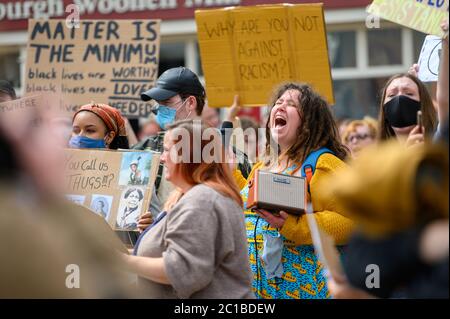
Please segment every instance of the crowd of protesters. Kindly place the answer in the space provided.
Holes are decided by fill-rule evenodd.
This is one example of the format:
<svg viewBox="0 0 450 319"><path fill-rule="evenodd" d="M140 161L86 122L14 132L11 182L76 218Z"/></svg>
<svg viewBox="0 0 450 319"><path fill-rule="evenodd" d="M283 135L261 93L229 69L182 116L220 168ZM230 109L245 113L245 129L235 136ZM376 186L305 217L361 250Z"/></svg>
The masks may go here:
<svg viewBox="0 0 450 319"><path fill-rule="evenodd" d="M141 122L140 130L134 134L127 119L115 108L97 101L81 106L73 116L71 137L62 146L46 129L46 125L15 128L7 117L0 119L0 234L8 244L0 246L2 260L0 297L59 297L232 298L293 299L357 298L448 298L448 36L442 40L441 62L435 98L417 77L414 66L408 73L392 75L380 93L379 119L368 117L338 123L326 101L308 84L292 82L281 83L275 87L267 104L268 113L264 123L240 116L239 95L222 111L209 107L204 87L195 73L184 67L171 68L162 73L154 87L140 96L143 101L152 101L156 113ZM133 251L124 250L119 239L102 218L61 198L58 192L61 181L58 172L61 146L82 149L97 148L113 151L119 149L150 150L161 152L161 162L148 209L137 221ZM331 238L339 255L343 272L333 277L318 256L307 215L248 208L249 187L257 170L302 177L307 180L307 195L317 226ZM88 271L82 289L75 292L64 288L66 279L57 268L70 264L75 260ZM0 81L0 103L18 98L9 82ZM375 265L379 272L372 285L367 284L369 265ZM198 150L194 147L196 130L210 138L202 139ZM194 150L204 154L207 149L213 160L203 157L196 162ZM235 134L239 128L248 133L241 139ZM14 273L24 274L19 282L14 282ZM176 147L178 143L187 143L188 150ZM312 171L304 167L314 158ZM448 33L448 21L441 27ZM42 276L30 276L39 269ZM51 236L58 236L57 242L51 240Z"/></svg>

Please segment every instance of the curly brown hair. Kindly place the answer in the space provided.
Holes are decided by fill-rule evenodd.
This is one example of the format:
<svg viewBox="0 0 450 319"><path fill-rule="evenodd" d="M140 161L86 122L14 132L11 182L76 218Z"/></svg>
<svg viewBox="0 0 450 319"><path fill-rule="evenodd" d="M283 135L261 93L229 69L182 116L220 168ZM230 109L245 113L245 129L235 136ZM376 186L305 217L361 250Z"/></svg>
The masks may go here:
<svg viewBox="0 0 450 319"><path fill-rule="evenodd" d="M348 156L349 152L348 148L341 143L338 129L329 106L326 101L307 84L291 82L287 82L276 87L270 99L269 106L272 109L278 99L288 90L296 90L300 92L299 97L299 103L300 107L297 109L301 122L297 130L297 141L281 156L286 156L289 162L301 165L310 153L322 147L327 147L333 152L335 156L343 160ZM266 155L265 165L270 166L274 164L273 153L273 140L270 129L270 114L266 123ZM279 150L277 155L281 155Z"/></svg>
<svg viewBox="0 0 450 319"><path fill-rule="evenodd" d="M388 80L382 90L381 97L379 113L379 140L386 140L396 136L394 131L387 121L385 117L384 107L384 103L387 89L392 82L393 81L400 78L408 78L412 80L418 87L422 113L423 117L423 125L425 128L425 135L429 137L429 136L433 135L437 125L437 114L435 109L433 105L432 99L425 85L416 77L410 74L406 73L401 73L393 76Z"/></svg>

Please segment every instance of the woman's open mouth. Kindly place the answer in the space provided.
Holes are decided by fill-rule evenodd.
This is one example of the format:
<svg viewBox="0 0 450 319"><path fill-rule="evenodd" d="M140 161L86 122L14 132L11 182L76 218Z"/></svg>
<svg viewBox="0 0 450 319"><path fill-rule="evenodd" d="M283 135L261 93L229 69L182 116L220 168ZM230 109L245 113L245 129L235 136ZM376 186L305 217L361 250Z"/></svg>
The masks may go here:
<svg viewBox="0 0 450 319"><path fill-rule="evenodd" d="M286 118L282 115L276 115L274 121L274 128L279 130L286 126L287 122Z"/></svg>

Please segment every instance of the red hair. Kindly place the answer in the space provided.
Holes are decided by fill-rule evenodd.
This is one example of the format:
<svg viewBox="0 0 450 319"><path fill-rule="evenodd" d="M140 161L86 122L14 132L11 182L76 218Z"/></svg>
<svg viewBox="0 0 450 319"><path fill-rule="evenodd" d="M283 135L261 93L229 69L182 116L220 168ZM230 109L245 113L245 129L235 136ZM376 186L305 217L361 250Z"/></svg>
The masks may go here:
<svg viewBox="0 0 450 319"><path fill-rule="evenodd" d="M223 195L232 199L242 207L243 205L238 186L237 186L229 166L226 162L225 155L221 141L220 133L208 135L204 135L206 127L191 120L187 120L178 122L171 126L166 134L171 134L170 137L175 145L177 142L186 143L186 141L179 136L186 136L182 134L176 134L182 130L189 133L189 156L180 153L185 147L178 149L178 156L183 159L176 166L177 173L181 176L184 181L191 185L205 184ZM174 191L166 202L165 209L170 209L180 199L183 194L179 191ZM207 145L213 151L208 154L212 157L212 161L206 161L202 157L199 162L193 151L199 151L202 156ZM199 134L198 149L193 144L198 142L194 140L194 130L199 130Z"/></svg>

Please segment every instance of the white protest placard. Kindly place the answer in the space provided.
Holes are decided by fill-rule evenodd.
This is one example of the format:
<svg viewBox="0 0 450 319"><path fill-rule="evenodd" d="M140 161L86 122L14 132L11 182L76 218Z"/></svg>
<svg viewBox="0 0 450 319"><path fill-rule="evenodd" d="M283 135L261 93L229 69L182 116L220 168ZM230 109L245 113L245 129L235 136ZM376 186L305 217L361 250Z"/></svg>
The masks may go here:
<svg viewBox="0 0 450 319"><path fill-rule="evenodd" d="M425 38L420 55L418 63L419 67L418 77L421 81L426 82L437 82L438 78L440 59L440 54L442 46L442 41L440 37L430 35Z"/></svg>

